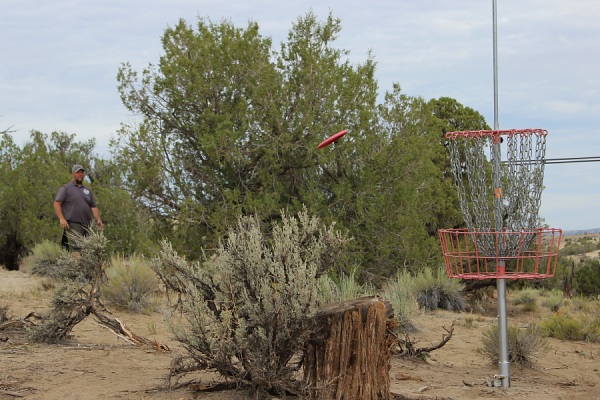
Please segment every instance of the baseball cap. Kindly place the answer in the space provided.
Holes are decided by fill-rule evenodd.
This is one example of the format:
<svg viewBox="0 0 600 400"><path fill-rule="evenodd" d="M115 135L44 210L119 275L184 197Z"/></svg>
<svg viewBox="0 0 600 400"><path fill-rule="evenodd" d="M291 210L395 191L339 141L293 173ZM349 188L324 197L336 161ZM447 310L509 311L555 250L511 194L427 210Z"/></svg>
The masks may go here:
<svg viewBox="0 0 600 400"><path fill-rule="evenodd" d="M81 165L74 165L72 169L72 173L73 173L77 172L81 170L85 171L84 167Z"/></svg>

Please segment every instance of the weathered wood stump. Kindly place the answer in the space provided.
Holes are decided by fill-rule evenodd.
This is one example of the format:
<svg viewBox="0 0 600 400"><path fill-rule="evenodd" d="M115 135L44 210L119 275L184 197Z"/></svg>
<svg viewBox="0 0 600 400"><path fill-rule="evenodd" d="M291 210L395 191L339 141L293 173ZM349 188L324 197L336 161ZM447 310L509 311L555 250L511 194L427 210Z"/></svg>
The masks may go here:
<svg viewBox="0 0 600 400"><path fill-rule="evenodd" d="M391 303L375 296L370 296L326 305L315 314L317 329L305 347L304 362L304 377L309 387L310 397L315 399L358 400L390 399L390 381L389 376L391 347L396 339L392 333L396 326Z"/></svg>

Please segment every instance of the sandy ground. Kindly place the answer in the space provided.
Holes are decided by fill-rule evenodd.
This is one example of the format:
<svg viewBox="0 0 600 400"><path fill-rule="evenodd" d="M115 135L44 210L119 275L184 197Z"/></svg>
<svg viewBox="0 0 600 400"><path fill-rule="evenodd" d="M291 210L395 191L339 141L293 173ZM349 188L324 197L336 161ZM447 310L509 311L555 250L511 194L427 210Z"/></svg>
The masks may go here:
<svg viewBox="0 0 600 400"><path fill-rule="evenodd" d="M145 348L129 345L106 329L96 324L91 317L75 327L71 342L60 345L40 345L27 342L20 336L0 331L0 400L29 399L59 400L70 399L245 399L245 393L232 391L212 393L194 392L184 388L170 391L165 389L165 380L171 360L181 351L171 338L162 313L143 315L113 310L113 316L123 321L137 334L167 345L171 351L159 351L150 347ZM491 364L475 350L481 346L482 333L495 322L496 300L490 300L485 314L455 313L441 310L416 316L415 321L421 331L413 337L419 341L417 347L425 347L439 342L444 332L443 327L450 327L454 321L454 335L444 347L432 353L427 361L409 360L393 357L390 373L392 392L396 399L482 399L495 398L518 399L600 399L600 344L581 342L569 342L549 339L550 348L539 356L533 369L511 365L511 387L507 389L491 387L486 384L498 371L498 367ZM47 309L51 291L44 288L43 281L22 272L0 269L0 306L9 306L8 315L21 318L33 311L42 312ZM538 321L550 311L541 308L534 312L526 312L509 305L509 325L515 325ZM213 377L206 375L204 379L210 381Z"/></svg>

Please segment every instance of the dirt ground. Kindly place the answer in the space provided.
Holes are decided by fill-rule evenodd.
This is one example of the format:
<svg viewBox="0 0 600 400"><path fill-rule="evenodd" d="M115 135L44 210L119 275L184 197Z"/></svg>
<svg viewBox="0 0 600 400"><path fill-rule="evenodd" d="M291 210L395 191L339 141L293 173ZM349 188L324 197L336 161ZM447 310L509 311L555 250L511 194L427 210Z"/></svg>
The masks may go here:
<svg viewBox="0 0 600 400"><path fill-rule="evenodd" d="M92 317L77 325L69 343L58 345L41 345L27 342L19 337L0 331L0 400L29 399L59 400L70 399L84 400L89 399L246 399L246 393L233 391L207 393L192 391L185 387L175 390L165 390L165 380L171 360L182 351L171 338L164 318L165 310L147 316L112 310L114 318L119 318L135 333L168 346L171 351L162 351L149 347L143 348L128 344L106 329L95 323ZM482 333L495 323L496 300L489 299L488 312L480 314L446 312L440 310L415 316L415 321L421 331L413 336L419 341L416 347L424 347L439 343L444 332L443 327L450 327L454 321L454 335L444 347L433 352L427 361L410 360L394 357L391 364L390 377L395 399L486 399L495 398L518 399L600 399L600 344L561 341L549 338L549 349L539 356L533 369L511 365L511 387L507 389L487 386L487 382L499 371L497 365L492 365L475 350L481 346ZM33 310L42 314L47 308L52 292L44 288L44 281L19 271L10 271L0 268L0 306L9 306L8 315L21 319ZM550 311L540 308L534 312L526 312L509 304L509 326L538 321ZM202 378L209 382L215 377L207 375Z"/></svg>

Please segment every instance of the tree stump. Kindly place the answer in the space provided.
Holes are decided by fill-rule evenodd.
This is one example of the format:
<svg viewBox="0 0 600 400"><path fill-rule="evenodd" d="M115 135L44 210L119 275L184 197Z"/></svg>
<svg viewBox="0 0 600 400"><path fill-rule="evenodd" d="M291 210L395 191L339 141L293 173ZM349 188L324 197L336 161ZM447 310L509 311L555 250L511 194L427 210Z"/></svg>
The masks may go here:
<svg viewBox="0 0 600 400"><path fill-rule="evenodd" d="M308 385L310 398L323 399L348 400L352 399L361 400L390 399L390 381L389 376L391 347L396 339L392 333L396 326L391 303L375 296L369 296L327 305L318 311L315 317L316 331L311 337L305 347L304 362L304 378Z"/></svg>

